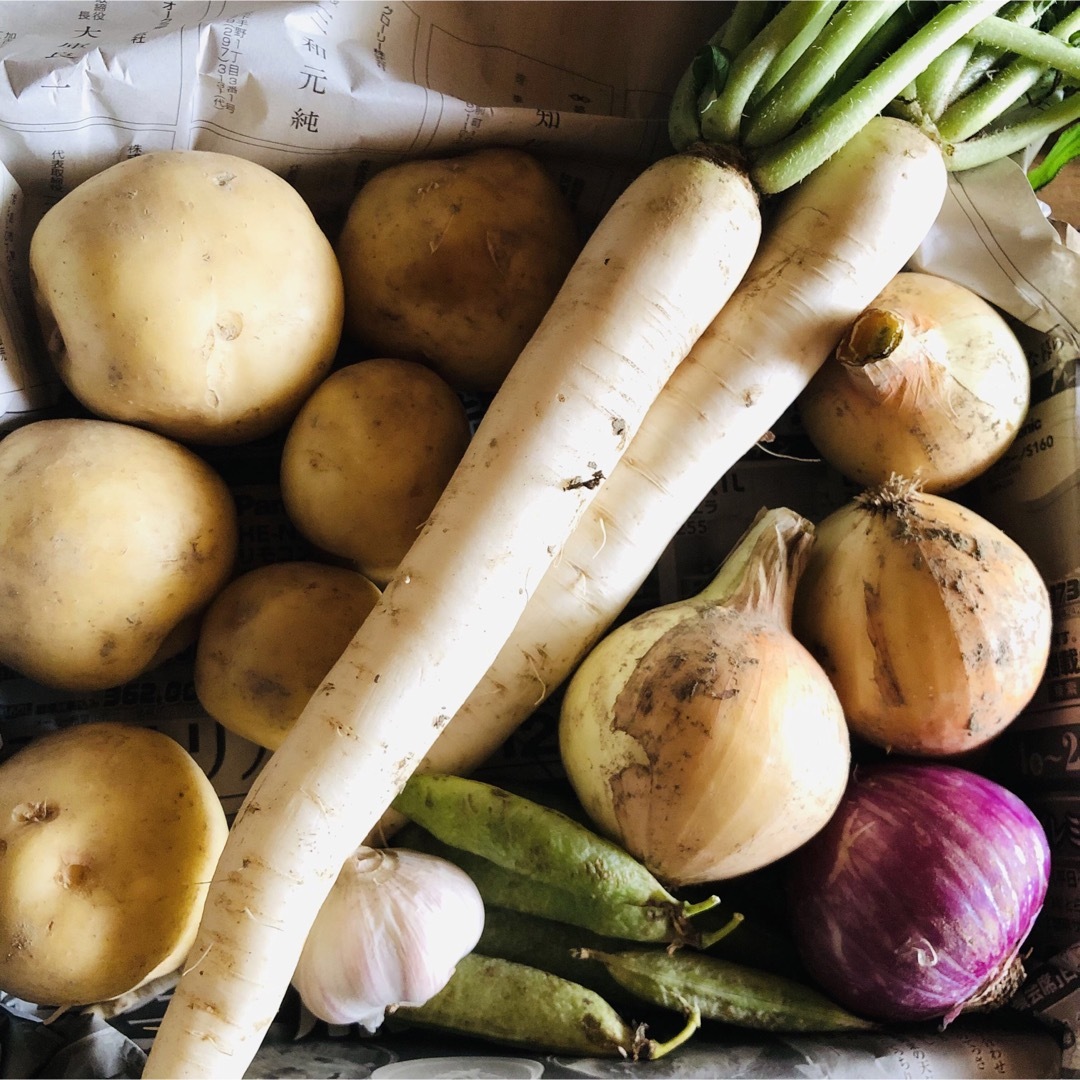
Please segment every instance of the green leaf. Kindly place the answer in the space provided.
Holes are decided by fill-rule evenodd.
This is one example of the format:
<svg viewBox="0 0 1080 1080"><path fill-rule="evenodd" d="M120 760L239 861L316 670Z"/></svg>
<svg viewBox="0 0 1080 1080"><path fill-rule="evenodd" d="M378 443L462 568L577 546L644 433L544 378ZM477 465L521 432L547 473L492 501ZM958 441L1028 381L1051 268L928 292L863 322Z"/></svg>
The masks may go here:
<svg viewBox="0 0 1080 1080"><path fill-rule="evenodd" d="M695 57L684 73L674 93L668 121L669 139L674 149L680 151L702 138L701 117L714 103L726 83L732 63L727 52L714 44L707 44Z"/></svg>
<svg viewBox="0 0 1080 1080"><path fill-rule="evenodd" d="M694 74L699 116L704 117L715 102L726 84L731 68L731 60L726 51L714 45L710 45L700 52L694 59Z"/></svg>
<svg viewBox="0 0 1080 1080"><path fill-rule="evenodd" d="M1052 181L1062 168L1080 154L1080 123L1075 123L1063 131L1040 163L1028 171L1028 178L1033 189L1037 191Z"/></svg>

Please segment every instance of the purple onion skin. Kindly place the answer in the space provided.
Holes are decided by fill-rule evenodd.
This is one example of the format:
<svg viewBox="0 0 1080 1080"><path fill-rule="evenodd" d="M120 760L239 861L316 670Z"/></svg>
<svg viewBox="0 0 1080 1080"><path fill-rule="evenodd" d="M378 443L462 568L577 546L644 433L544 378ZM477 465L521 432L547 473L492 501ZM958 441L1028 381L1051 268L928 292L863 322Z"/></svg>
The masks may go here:
<svg viewBox="0 0 1080 1080"><path fill-rule="evenodd" d="M787 886L793 934L807 970L837 1002L868 1019L890 1022L913 1022L940 1018L946 1025L990 984L1009 971L1042 906L1048 885L1050 854L1044 830L1030 809L1006 788L972 772L946 764L890 762L857 767L837 811L825 828L789 858Z"/></svg>

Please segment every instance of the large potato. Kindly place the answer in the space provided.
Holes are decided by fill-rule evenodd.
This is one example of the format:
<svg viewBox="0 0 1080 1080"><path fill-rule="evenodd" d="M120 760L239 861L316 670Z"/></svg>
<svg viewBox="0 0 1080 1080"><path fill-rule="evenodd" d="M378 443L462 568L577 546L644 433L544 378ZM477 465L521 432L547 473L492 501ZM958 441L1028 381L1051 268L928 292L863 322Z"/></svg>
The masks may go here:
<svg viewBox="0 0 1080 1080"><path fill-rule="evenodd" d="M379 599L379 589L363 575L349 569L307 561L272 563L245 573L229 584L214 600L203 619L199 633L194 674L196 693L203 707L225 727L259 745L276 751L301 711Z"/></svg>
<svg viewBox="0 0 1080 1080"><path fill-rule="evenodd" d="M376 354L414 359L429 364L458 390L495 391L543 317L580 249L571 210L555 183L532 155L511 148L491 148L448 159L407 161L379 172L357 192L336 245L345 285L347 334Z"/></svg>
<svg viewBox="0 0 1080 1080"><path fill-rule="evenodd" d="M380 586L384 586L417 536L465 451L471 434L467 414L458 396L439 375L419 363L380 357L348 365L327 378L304 405L289 430L281 457L281 491L286 512L300 533L324 551L346 559Z"/></svg>
<svg viewBox="0 0 1080 1080"><path fill-rule="evenodd" d="M129 425L94 419L55 419L29 423L0 439L0 661L44 684L74 691L89 691L119 685L141 674L194 640L197 617L231 575L238 545L234 500L220 477L196 454L172 440Z"/></svg>
<svg viewBox="0 0 1080 1080"><path fill-rule="evenodd" d="M341 334L344 292L333 248L299 195L287 182L259 164L216 152L182 150L147 154L120 162L77 186L46 213L33 234L30 250L31 284L48 349L66 386L95 415L142 425L182 441L225 444L255 439L285 425L331 365Z"/></svg>
<svg viewBox="0 0 1080 1080"><path fill-rule="evenodd" d="M208 779L185 749L164 734L145 728L106 722L72 727L34 740L0 765L0 989L36 1004L63 1006L105 1001L181 967L192 945L209 883L227 835L226 815Z"/></svg>

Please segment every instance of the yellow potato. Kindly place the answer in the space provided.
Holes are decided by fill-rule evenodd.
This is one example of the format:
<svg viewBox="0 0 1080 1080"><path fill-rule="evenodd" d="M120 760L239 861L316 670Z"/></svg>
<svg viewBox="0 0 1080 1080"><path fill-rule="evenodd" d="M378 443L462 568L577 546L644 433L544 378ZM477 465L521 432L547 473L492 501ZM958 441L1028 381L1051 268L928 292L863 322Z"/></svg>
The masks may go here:
<svg viewBox="0 0 1080 1080"><path fill-rule="evenodd" d="M37 1004L58 1006L86 1004L110 999L181 967L194 940L209 882L228 833L225 815L209 780L184 748L165 735L147 728L104 722L73 727L34 740L0 765L0 989Z"/></svg>
<svg viewBox="0 0 1080 1080"><path fill-rule="evenodd" d="M229 444L253 439L285 426L331 365L341 334L344 292L333 248L299 195L286 181L256 163L225 154L182 149L148 154L120 162L79 185L46 213L33 234L30 250L31 286L47 346L62 380L85 406L98 416L135 423L183 441Z"/></svg>
<svg viewBox="0 0 1080 1080"><path fill-rule="evenodd" d="M471 438L468 418L460 399L438 374L416 362L381 357L349 365L329 376L306 402L288 432L281 458L281 493L288 516L299 532L322 550L346 559L381 587L387 583L437 501Z"/></svg>
<svg viewBox="0 0 1080 1080"><path fill-rule="evenodd" d="M197 617L228 579L237 555L237 526L234 502L222 479L196 454L170 439L129 425L94 419L56 419L29 423L0 439L0 661L43 684L74 691L89 691L119 685L143 673L194 640Z"/></svg>
<svg viewBox="0 0 1080 1080"><path fill-rule="evenodd" d="M356 194L336 246L345 285L345 332L377 355L398 356L427 363L457 389L488 392L496 390L553 300L580 248L573 216L556 183L534 157L518 149L490 148L447 159L406 161L377 173Z"/></svg>
<svg viewBox="0 0 1080 1080"><path fill-rule="evenodd" d="M272 563L244 573L223 590L208 609L200 628L194 672L196 693L203 707L222 725L254 743L275 751L303 708L380 597L379 589L360 573L344 568L306 561Z"/></svg>

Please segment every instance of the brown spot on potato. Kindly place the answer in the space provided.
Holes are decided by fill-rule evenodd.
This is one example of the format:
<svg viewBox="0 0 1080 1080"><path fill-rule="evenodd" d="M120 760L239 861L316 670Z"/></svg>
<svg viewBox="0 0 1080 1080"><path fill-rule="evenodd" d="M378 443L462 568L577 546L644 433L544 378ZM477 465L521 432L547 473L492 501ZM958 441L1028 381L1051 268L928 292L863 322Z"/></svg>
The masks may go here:
<svg viewBox="0 0 1080 1080"><path fill-rule="evenodd" d="M290 696L290 689L281 683L258 672L249 670L245 672L243 681L248 692L255 699L268 697L286 699Z"/></svg>
<svg viewBox="0 0 1080 1080"><path fill-rule="evenodd" d="M56 881L63 889L73 891L84 891L88 889L92 878L91 868L85 863L74 862L63 864L56 875Z"/></svg>
<svg viewBox="0 0 1080 1080"><path fill-rule="evenodd" d="M237 312L227 312L219 315L215 325L218 335L225 340L232 341L239 337L243 328L243 317Z"/></svg>
<svg viewBox="0 0 1080 1080"><path fill-rule="evenodd" d="M25 927L20 926L13 929L9 942L7 956L10 958L13 954L25 951L30 947L31 941L29 936Z"/></svg>
<svg viewBox="0 0 1080 1080"><path fill-rule="evenodd" d="M12 810L11 815L13 821L24 824L36 824L53 820L59 815L59 806L45 801L30 801L17 804Z"/></svg>

